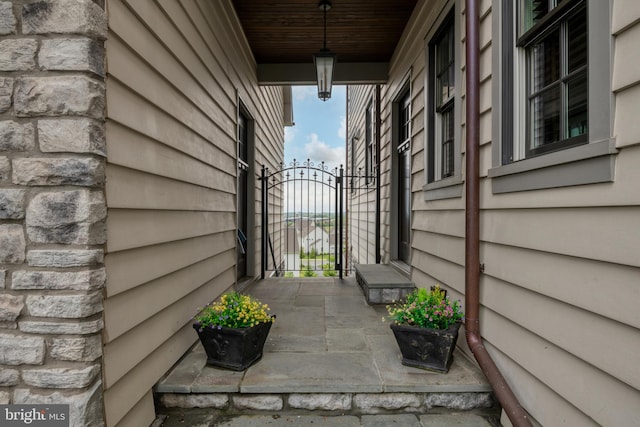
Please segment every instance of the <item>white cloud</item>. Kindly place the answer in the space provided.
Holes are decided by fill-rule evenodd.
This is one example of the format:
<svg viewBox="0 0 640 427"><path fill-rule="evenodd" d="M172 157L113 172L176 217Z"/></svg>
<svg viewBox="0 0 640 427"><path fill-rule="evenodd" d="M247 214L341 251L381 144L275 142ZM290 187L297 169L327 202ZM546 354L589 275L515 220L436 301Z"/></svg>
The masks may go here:
<svg viewBox="0 0 640 427"><path fill-rule="evenodd" d="M294 127L285 127L284 138L284 142L286 143L290 143L294 140L297 133L297 129Z"/></svg>
<svg viewBox="0 0 640 427"><path fill-rule="evenodd" d="M344 140L346 139L346 116L343 116L341 117L340 126L337 133L340 138Z"/></svg>
<svg viewBox="0 0 640 427"><path fill-rule="evenodd" d="M318 134L313 133L309 135L309 141L305 146L305 150L308 158L315 163L319 163L323 161L330 169L344 163L345 159L345 151L344 147L331 147L318 139Z"/></svg>
<svg viewBox="0 0 640 427"><path fill-rule="evenodd" d="M293 86L292 89L293 98L297 101L301 101L308 97L313 97L317 95L316 86Z"/></svg>

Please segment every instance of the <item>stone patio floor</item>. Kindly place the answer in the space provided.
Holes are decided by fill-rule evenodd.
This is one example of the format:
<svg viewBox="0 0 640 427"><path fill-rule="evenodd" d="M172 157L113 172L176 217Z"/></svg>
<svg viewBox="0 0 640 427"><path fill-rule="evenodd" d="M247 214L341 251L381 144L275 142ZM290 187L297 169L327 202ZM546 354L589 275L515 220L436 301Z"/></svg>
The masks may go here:
<svg viewBox="0 0 640 427"><path fill-rule="evenodd" d="M384 306L368 306L354 278L341 280L336 278L271 278L256 283L246 291L268 305L277 317L268 337L262 360L242 373L205 366L206 356L201 345L197 342L192 349L156 387L157 393L341 393L423 393L490 392L491 388L480 370L460 351L456 350L453 364L448 374L435 373L402 365L400 352L388 323L381 320L387 314Z"/></svg>

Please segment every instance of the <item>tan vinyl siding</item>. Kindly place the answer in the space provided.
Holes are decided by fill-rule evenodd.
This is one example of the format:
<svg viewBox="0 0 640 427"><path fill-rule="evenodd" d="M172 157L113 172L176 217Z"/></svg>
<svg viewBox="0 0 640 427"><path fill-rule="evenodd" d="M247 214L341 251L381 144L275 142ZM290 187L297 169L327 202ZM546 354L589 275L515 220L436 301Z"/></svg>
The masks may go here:
<svg viewBox="0 0 640 427"><path fill-rule="evenodd" d="M107 281L104 317L104 369L105 409L108 426L148 425L153 416L152 387L198 338L191 327L191 318L197 310L234 285L236 281L236 131L239 102L243 103L254 122L254 150L249 180L257 178L262 164L273 167L283 159L283 89L278 87L258 87L253 60L229 1L183 0L157 1L107 0L110 32L107 47L107 205ZM257 229L261 202L258 185L253 183L255 212L248 213ZM251 275L259 274L259 253L252 253L248 268ZM260 239L255 238L254 252L259 251Z"/></svg>
<svg viewBox="0 0 640 427"><path fill-rule="evenodd" d="M640 296L640 198L636 183L640 182L640 126L636 115L640 108L640 73L635 65L640 59L636 48L640 40L640 8L635 1L612 1L613 69L611 86L615 97L614 111L615 165L614 182L493 195L488 171L494 166L491 146L502 142L494 139L493 114L499 114L492 105L494 44L492 40L494 19L491 0L481 1L480 56L481 261L485 267L481 279L481 331L490 352L536 425L609 425L630 426L640 424L640 369L636 360L640 347L640 319L637 307ZM425 93L427 45L440 20L454 2L437 1L419 4L395 53L388 84L382 87L381 159L383 262L389 262L393 231L391 191L392 161L392 101L409 74L411 80L412 106L412 279L418 286L427 287L439 282L448 288L453 298L464 298L465 196L427 202L422 188L426 183ZM460 28L461 56L458 60L460 77L455 86L461 97L461 120L457 123L461 147L460 162L464 166L465 116L464 10L459 9L455 19ZM353 130L352 118L363 114L361 104L350 105L349 128ZM511 425L504 415L503 425Z"/></svg>
<svg viewBox="0 0 640 427"><path fill-rule="evenodd" d="M349 162L345 174L349 176L347 186L356 188L354 193L349 187L345 193L349 219L348 229L349 239L348 257L354 263L375 263L375 210L376 184L375 180L366 183L364 178L366 174L366 110L369 105L373 105L373 117L375 121L375 86L363 85L359 86L349 86L348 99L351 110L358 113L349 117L349 131L348 138ZM358 139L355 153L351 152L352 147L351 141L354 137ZM375 145L375 126L372 126L372 137ZM352 160L355 156L355 170L351 170Z"/></svg>

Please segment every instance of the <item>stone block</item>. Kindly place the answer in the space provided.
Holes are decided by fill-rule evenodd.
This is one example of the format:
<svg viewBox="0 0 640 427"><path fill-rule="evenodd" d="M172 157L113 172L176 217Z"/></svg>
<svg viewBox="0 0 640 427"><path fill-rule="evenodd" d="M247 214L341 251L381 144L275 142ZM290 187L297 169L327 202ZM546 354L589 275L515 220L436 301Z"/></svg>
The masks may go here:
<svg viewBox="0 0 640 427"><path fill-rule="evenodd" d="M38 46L38 42L33 39L28 39L21 38L17 39L5 39L0 41L0 71L22 71L34 69L36 65L35 56Z"/></svg>
<svg viewBox="0 0 640 427"><path fill-rule="evenodd" d="M34 127L32 123L20 123L9 120L0 121L0 151L27 151L32 149L35 147L34 136Z"/></svg>
<svg viewBox="0 0 640 427"><path fill-rule="evenodd" d="M9 179L11 171L11 167L9 158L4 156L0 156L0 181Z"/></svg>
<svg viewBox="0 0 640 427"><path fill-rule="evenodd" d="M404 410L417 411L422 402L419 395L408 393L377 393L373 394L357 394L354 398L354 403L363 413L374 414L386 410Z"/></svg>
<svg viewBox="0 0 640 427"><path fill-rule="evenodd" d="M21 295L0 294L0 321L5 322L12 322L16 321L21 312L24 307L25 303L25 297Z"/></svg>
<svg viewBox="0 0 640 427"><path fill-rule="evenodd" d="M6 270L2 269L0 269L0 289L2 289L6 288Z"/></svg>
<svg viewBox="0 0 640 427"><path fill-rule="evenodd" d="M102 122L93 119L81 118L83 119L53 120L42 120L38 121L38 131L40 148L42 152L60 152L91 153L106 156L105 128Z"/></svg>
<svg viewBox="0 0 640 427"><path fill-rule="evenodd" d="M91 362L99 358L102 354L102 341L100 335L94 335L89 337L71 338L53 338L49 346L49 353L51 357L57 360Z"/></svg>
<svg viewBox="0 0 640 427"><path fill-rule="evenodd" d="M13 12L13 6L12 2L8 1L0 1L0 35L4 35L13 34L16 32L16 19Z"/></svg>
<svg viewBox="0 0 640 427"><path fill-rule="evenodd" d="M12 276L12 289L19 290L31 289L40 290L44 289L53 290L83 290L88 291L102 289L106 281L106 277L105 268L96 270L78 271L69 272L51 271L15 271Z"/></svg>
<svg viewBox="0 0 640 427"><path fill-rule="evenodd" d="M6 405L11 403L11 396L10 392L6 391L0 391L0 405Z"/></svg>
<svg viewBox="0 0 640 427"><path fill-rule="evenodd" d="M0 77L0 114L9 110L12 104L12 98L14 83L14 79L6 77Z"/></svg>
<svg viewBox="0 0 640 427"><path fill-rule="evenodd" d="M170 408L210 408L223 409L227 407L229 402L229 397L225 394L213 394L165 394L161 395L160 402L163 407Z"/></svg>
<svg viewBox="0 0 640 427"><path fill-rule="evenodd" d="M0 322L0 329L16 330L18 327L18 323L16 322Z"/></svg>
<svg viewBox="0 0 640 427"><path fill-rule="evenodd" d="M424 404L427 409L430 409L434 407L443 407L448 409L463 410L469 410L479 408L490 408L493 404L493 399L491 393L430 393L426 395Z"/></svg>
<svg viewBox="0 0 640 427"><path fill-rule="evenodd" d="M11 365L40 365L44 362L45 352L45 343L44 338L35 336L15 335L0 333L0 364Z"/></svg>
<svg viewBox="0 0 640 427"><path fill-rule="evenodd" d="M22 25L24 34L79 34L104 40L107 36L107 23L105 11L94 2L90 0L46 0L25 4L22 9L23 20Z"/></svg>
<svg viewBox="0 0 640 427"><path fill-rule="evenodd" d="M232 398L234 407L239 410L250 410L273 411L280 411L283 407L283 401L282 397L274 395L237 395Z"/></svg>
<svg viewBox="0 0 640 427"><path fill-rule="evenodd" d="M18 370L6 368L0 368L0 387L5 387L14 386L18 384L20 380L20 373Z"/></svg>
<svg viewBox="0 0 640 427"><path fill-rule="evenodd" d="M364 294L368 304L390 304L403 298L415 289L415 284L406 277L395 270L392 266L384 264L358 264L356 267L356 279Z"/></svg>
<svg viewBox="0 0 640 427"><path fill-rule="evenodd" d="M22 225L14 224L0 224L0 263L20 264L24 262L26 243Z"/></svg>
<svg viewBox="0 0 640 427"><path fill-rule="evenodd" d="M88 386L93 382L100 372L100 365L92 365L81 369L67 368L52 368L48 367L35 369L26 369L22 371L23 382L28 385L35 387L46 388L80 389Z"/></svg>
<svg viewBox="0 0 640 427"><path fill-rule="evenodd" d="M351 395L347 394L328 394L291 394L288 399L288 403L290 407L298 409L315 410L342 411L349 410L351 409Z"/></svg>
<svg viewBox="0 0 640 427"><path fill-rule="evenodd" d="M105 230L106 206L103 193L99 191L77 190L73 191L48 192L39 194L34 197L27 208L26 219L27 233L30 240L41 243L82 244L101 244L105 242Z"/></svg>
<svg viewBox="0 0 640 427"><path fill-rule="evenodd" d="M47 70L84 71L90 71L104 78L104 61L105 55L103 42L87 38L66 38L62 39L51 39L43 40L39 51L38 60L39 66Z"/></svg>
<svg viewBox="0 0 640 427"><path fill-rule="evenodd" d="M19 158L12 161L13 177L13 184L35 186L51 186L66 185L89 186L99 186L103 184L105 179L104 162L93 158Z"/></svg>
<svg viewBox="0 0 640 427"><path fill-rule="evenodd" d="M14 99L14 110L17 116L24 117L51 116L73 115L88 116L100 119L104 117L105 97L105 88L102 82L83 76L58 76L54 77L23 77L15 80Z"/></svg>
<svg viewBox="0 0 640 427"><path fill-rule="evenodd" d="M71 250L29 250L26 257L29 266L36 267L58 268L79 267L96 265L104 262L104 250L87 250L83 249Z"/></svg>
<svg viewBox="0 0 640 427"><path fill-rule="evenodd" d="M26 304L28 312L33 316L38 317L58 318L69 319L84 318L93 315L102 311L103 308L101 291L88 294L62 295L28 295L26 299Z"/></svg>
<svg viewBox="0 0 640 427"><path fill-rule="evenodd" d="M102 383L98 381L87 390L83 392L75 394L69 394L69 392L39 392L28 389L19 388L14 391L13 399L15 404L69 404L69 427L104 427L102 396Z"/></svg>
<svg viewBox="0 0 640 427"><path fill-rule="evenodd" d="M21 219L25 217L25 202L26 190L18 189L0 189L0 219Z"/></svg>
<svg viewBox="0 0 640 427"><path fill-rule="evenodd" d="M87 335L99 332L103 329L104 324L101 318L96 320L78 322L78 321L69 322L61 321L37 321L31 320L18 322L19 329L24 332L38 334L46 334L59 335L63 334L68 335Z"/></svg>

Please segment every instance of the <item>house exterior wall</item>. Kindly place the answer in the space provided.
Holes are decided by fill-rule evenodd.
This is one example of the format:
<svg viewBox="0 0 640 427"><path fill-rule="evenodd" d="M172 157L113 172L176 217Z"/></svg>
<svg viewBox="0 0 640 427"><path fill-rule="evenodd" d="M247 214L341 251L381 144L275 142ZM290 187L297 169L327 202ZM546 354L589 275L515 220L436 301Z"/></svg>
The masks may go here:
<svg viewBox="0 0 640 427"><path fill-rule="evenodd" d="M104 255L106 206L104 193L105 169L104 111L105 105L104 64L104 41L107 35L105 10L98 3L88 0L0 1L0 175L0 404L70 404L70 426L103 426L102 383L102 294L105 282Z"/></svg>
<svg viewBox="0 0 640 427"><path fill-rule="evenodd" d="M613 180L591 184L506 192L497 184L495 149L501 142L494 116L500 112L495 97L500 95L498 59L502 56L496 34L500 1L480 1L480 121L481 261L485 269L481 275L481 331L485 345L536 425L637 425L640 421L640 368L636 360L640 347L640 323L636 308L640 293L637 277L640 272L640 194L637 190L640 134L637 122L639 72L634 66L640 34L640 8L632 1L612 1L610 30L613 49L611 62L612 128L607 161L614 166ZM462 168L457 178L441 187L427 183L426 119L428 43L453 1L420 2L394 55L388 84L382 88L382 171L394 171L387 152L391 146L392 102L399 87L410 78L412 105L412 280L422 288L441 282L455 299L464 297L464 192L457 188L465 184ZM455 160L464 167L464 1L457 1L455 20L460 29L456 40L461 52L457 58L456 100L462 108L456 121L456 136L462 149ZM363 111L350 106L348 133ZM549 168L539 171L539 179L553 179L558 175ZM384 221L382 235L387 236L394 232L390 221ZM389 193L383 191L382 207L393 204ZM502 425L510 425L506 416L502 416ZM358 88L359 93L372 89Z"/></svg>
<svg viewBox="0 0 640 427"><path fill-rule="evenodd" d="M106 183L107 218L106 285L104 345L104 396L107 426L147 426L154 418L152 387L198 338L190 325L196 311L236 284L236 230L237 120L239 108L252 119L255 149L250 152L250 182L259 176L262 163L273 168L282 160L284 135L283 106L283 88L257 86L254 62L229 1L141 1L107 0L109 35L107 49L107 150ZM254 229L248 240L253 243L249 271L252 276L259 274L260 231ZM248 197L256 227L260 224L260 193L258 184L253 184L254 196Z"/></svg>
<svg viewBox="0 0 640 427"><path fill-rule="evenodd" d="M348 236L347 261L348 267L355 263L375 263L375 211L376 183L367 176L366 163L366 109L372 104L375 118L375 86L366 85L348 86L347 96L348 100L348 130L346 151L348 156L348 160L345 170L346 179L345 202L348 215L346 227ZM385 169L383 169L383 183L387 178ZM375 141L375 128L372 128L372 137ZM383 202L389 198L382 197ZM389 190L385 186L385 191Z"/></svg>

